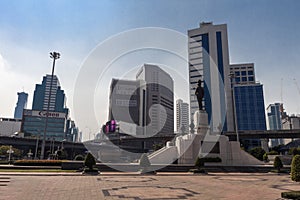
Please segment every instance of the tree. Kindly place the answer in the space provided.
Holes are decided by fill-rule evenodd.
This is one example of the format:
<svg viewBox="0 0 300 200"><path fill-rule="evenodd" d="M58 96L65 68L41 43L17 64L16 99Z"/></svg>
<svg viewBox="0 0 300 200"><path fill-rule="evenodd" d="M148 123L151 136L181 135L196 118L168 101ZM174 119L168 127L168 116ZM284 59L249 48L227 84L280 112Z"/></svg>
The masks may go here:
<svg viewBox="0 0 300 200"><path fill-rule="evenodd" d="M10 146L8 145L1 145L0 148L0 155L8 156L8 153L7 152L10 148ZM16 148L12 147L12 151L14 152L12 156L16 157L20 157L18 158L22 157L23 153L22 155L22 150L20 150Z"/></svg>
<svg viewBox="0 0 300 200"><path fill-rule="evenodd" d="M295 156L296 155L300 155L300 148L294 147L290 149L289 150L288 154L291 155Z"/></svg>
<svg viewBox="0 0 300 200"><path fill-rule="evenodd" d="M93 171L91 170L93 170L93 166L97 164L96 163L95 159L91 153L88 153L86 157L85 158L84 165L89 168L89 170Z"/></svg>
<svg viewBox="0 0 300 200"><path fill-rule="evenodd" d="M260 160L263 161L263 156L265 153L265 151L260 147L254 147L256 148L252 148L249 152L251 155Z"/></svg>
<svg viewBox="0 0 300 200"><path fill-rule="evenodd" d="M273 166L274 164L274 168L276 168L279 173L282 167L283 169L283 165L281 159L277 156L276 155L274 162Z"/></svg>
<svg viewBox="0 0 300 200"><path fill-rule="evenodd" d="M291 168L291 178L293 181L300 182L300 155L295 155L293 158Z"/></svg>

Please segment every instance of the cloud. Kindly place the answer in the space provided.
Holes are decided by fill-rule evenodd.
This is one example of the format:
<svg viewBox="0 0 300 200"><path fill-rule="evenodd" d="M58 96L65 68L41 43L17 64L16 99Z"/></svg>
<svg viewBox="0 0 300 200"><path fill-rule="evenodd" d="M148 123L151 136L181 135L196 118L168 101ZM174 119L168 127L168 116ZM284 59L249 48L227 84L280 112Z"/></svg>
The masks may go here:
<svg viewBox="0 0 300 200"><path fill-rule="evenodd" d="M22 91L22 87L23 87L27 89L31 88L31 84L32 80L30 80L30 78L25 75L15 73L12 69L8 61L0 54L0 78L1 82L0 87L1 100L0 107L0 117L13 117L14 110L17 100L17 93L18 91Z"/></svg>

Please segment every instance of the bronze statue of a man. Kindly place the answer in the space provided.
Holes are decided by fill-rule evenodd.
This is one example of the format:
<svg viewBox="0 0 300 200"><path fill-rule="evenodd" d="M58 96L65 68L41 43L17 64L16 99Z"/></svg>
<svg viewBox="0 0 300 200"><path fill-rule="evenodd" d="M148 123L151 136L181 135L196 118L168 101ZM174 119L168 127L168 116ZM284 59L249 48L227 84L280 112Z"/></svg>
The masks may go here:
<svg viewBox="0 0 300 200"><path fill-rule="evenodd" d="M201 78L198 82L198 85L196 89L195 94L197 97L199 108L199 110L203 110L203 103L202 103L204 95L204 90L202 86L202 81Z"/></svg>

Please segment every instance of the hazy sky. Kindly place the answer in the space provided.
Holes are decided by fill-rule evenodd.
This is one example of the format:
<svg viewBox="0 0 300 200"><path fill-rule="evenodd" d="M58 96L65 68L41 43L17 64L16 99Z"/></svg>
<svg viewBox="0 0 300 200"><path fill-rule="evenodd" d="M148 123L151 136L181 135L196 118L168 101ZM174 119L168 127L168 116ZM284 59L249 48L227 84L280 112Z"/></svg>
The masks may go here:
<svg viewBox="0 0 300 200"><path fill-rule="evenodd" d="M67 96L67 105L71 110L71 115L74 116L73 107L73 96L76 79L85 60L97 45L112 36L131 29L147 27L158 27L171 29L186 35L188 29L197 28L202 21L211 21L215 24L227 23L228 27L230 63L254 62L257 80L264 84L265 105L281 101L281 81L283 98L286 110L289 114L300 113L300 92L296 88L295 79L300 85L300 72L298 68L300 61L300 12L300 1L296 0L232 1L171 0L132 0L68 1L58 0L46 1L22 0L18 1L2 0L0 6L0 117L12 117L17 100L17 93L23 90L29 94L28 108L31 108L35 84L41 83L43 75L51 72L52 61L49 57L49 51L57 51L61 53L61 57L58 61L55 71ZM78 121L81 129L84 133L97 131L98 124L88 124ZM107 112L95 104L97 118L99 125L107 119ZM95 95L108 102L108 90L99 86ZM152 59L140 57L138 61L129 62L130 55L126 62L128 66L132 63L132 68L136 68L139 63L148 62ZM124 63L127 57L120 59L119 63ZM177 96L187 100L187 96ZM181 75L186 78L187 74Z"/></svg>

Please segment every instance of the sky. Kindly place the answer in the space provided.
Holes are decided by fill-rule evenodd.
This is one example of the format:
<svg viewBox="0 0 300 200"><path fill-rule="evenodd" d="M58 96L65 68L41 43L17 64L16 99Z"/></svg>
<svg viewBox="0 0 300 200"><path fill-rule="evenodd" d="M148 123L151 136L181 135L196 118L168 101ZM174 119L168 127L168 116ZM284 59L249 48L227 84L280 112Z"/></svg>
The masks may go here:
<svg viewBox="0 0 300 200"><path fill-rule="evenodd" d="M84 108L77 115L73 105L78 79L83 71L84 66L98 47L125 32L146 27L156 27L175 31L179 34L186 35L189 29L197 28L202 21L211 21L215 24L227 23L230 63L246 63L250 62L255 64L256 78L264 85L265 105L283 101L286 111L290 114L300 113L300 90L297 86L300 82L300 72L299 68L300 60L300 21L300 1L294 0L250 0L237 1L233 0L163 0L102 0L98 1L60 0L45 1L25 0L14 1L4 0L0 2L0 117L13 117L14 110L17 100L17 92L24 91L29 93L28 108L31 108L35 84L40 84L44 75L51 73L52 61L49 57L49 52L56 51L61 52L61 58L57 61L55 73L58 77L67 97L67 105L70 109L72 117L83 132L85 138L99 130L100 125L106 121L107 117L108 90L109 80L114 77L122 77L129 71L134 75L141 63L150 62L169 65L165 68L171 71L170 63L175 63L172 56L165 52L161 54L157 51L146 50L127 54L111 64L114 69L119 69L106 74L104 79L99 78L95 87L93 107L97 123L89 123L87 119L91 113L84 113ZM181 67L173 67L175 79L184 81L187 77L187 68L177 60ZM187 95L182 88L177 87L175 82L175 96L188 101ZM84 99L84 96L75 97ZM108 84L103 86L102 82Z"/></svg>

